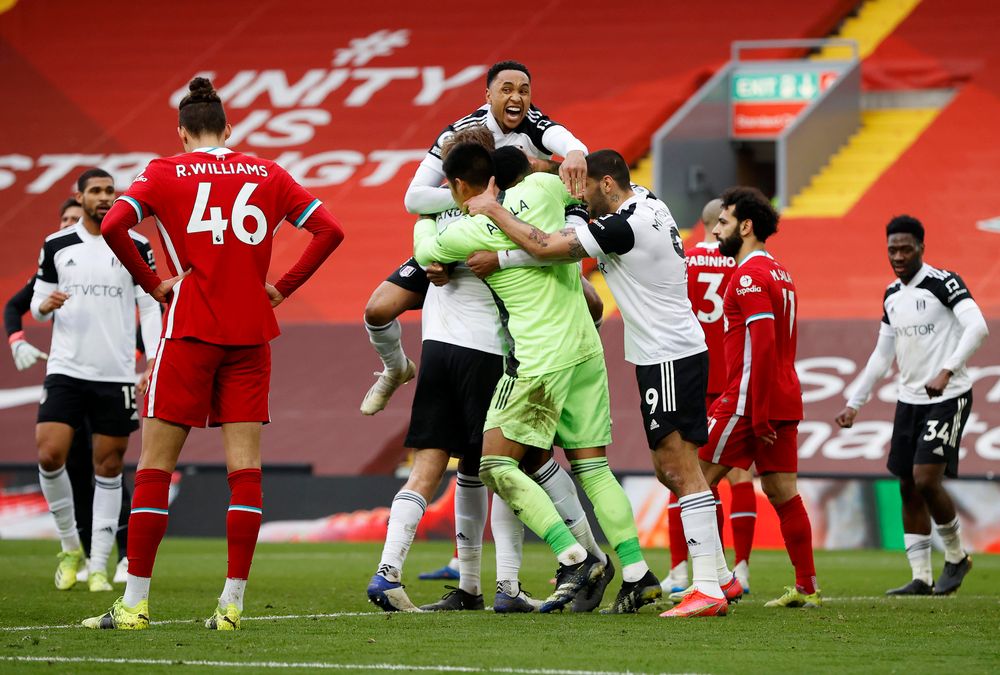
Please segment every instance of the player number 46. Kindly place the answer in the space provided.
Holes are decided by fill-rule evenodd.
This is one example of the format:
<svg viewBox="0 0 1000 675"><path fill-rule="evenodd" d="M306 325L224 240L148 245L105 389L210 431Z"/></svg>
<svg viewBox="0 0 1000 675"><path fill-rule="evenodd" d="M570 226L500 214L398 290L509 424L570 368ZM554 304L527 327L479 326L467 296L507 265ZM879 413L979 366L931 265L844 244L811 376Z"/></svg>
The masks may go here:
<svg viewBox="0 0 1000 675"><path fill-rule="evenodd" d="M250 245L257 245L263 240L267 232L266 218L262 210L248 202L253 192L258 185L254 183L245 183L234 201L231 215L232 231L239 240ZM213 245L224 245L224 235L231 222L223 217L222 207L207 207L212 183L204 182L198 184L198 190L186 232L191 233L211 232ZM248 231L245 226L247 219L255 221L257 227L252 231Z"/></svg>

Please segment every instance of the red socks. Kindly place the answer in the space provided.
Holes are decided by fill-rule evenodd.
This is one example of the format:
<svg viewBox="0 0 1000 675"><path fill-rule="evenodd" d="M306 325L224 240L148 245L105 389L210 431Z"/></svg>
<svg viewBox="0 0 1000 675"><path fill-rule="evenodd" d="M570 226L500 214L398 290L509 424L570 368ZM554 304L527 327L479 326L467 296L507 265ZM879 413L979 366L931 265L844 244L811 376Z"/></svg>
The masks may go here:
<svg viewBox="0 0 1000 675"><path fill-rule="evenodd" d="M688 549L682 523L681 510L677 496L672 492L670 492L668 507L668 526L669 544L671 560L670 567L671 570L681 564L686 562L688 557Z"/></svg>
<svg viewBox="0 0 1000 675"><path fill-rule="evenodd" d="M166 532L168 517L168 496L171 474L157 469L143 469L136 472L135 485L129 522L129 532L127 545L128 573L134 576L147 578L151 577L157 549Z"/></svg>
<svg viewBox="0 0 1000 675"><path fill-rule="evenodd" d="M227 517L228 566L227 578L247 580L260 528L262 516L261 469L246 469L229 473L228 478L231 491L231 499Z"/></svg>
<svg viewBox="0 0 1000 675"><path fill-rule="evenodd" d="M780 527L787 551L795 572L796 584L803 593L810 594L814 593L816 588L816 577L811 536L811 524L800 495L797 495L791 499L775 507L780 520Z"/></svg>
<svg viewBox="0 0 1000 675"><path fill-rule="evenodd" d="M753 481L731 485L732 493L730 520L733 536L733 542L735 554L734 563L748 561L750 556L756 523L756 498Z"/></svg>

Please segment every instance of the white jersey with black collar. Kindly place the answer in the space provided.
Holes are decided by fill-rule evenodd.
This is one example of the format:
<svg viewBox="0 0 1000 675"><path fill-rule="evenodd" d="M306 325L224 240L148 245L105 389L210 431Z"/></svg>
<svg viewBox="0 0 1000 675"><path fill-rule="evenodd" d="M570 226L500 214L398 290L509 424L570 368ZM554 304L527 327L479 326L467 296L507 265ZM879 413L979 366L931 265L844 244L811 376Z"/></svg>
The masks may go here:
<svg viewBox="0 0 1000 675"><path fill-rule="evenodd" d="M576 228L577 236L588 254L595 257L621 311L625 325L625 359L635 365L650 365L689 357L707 350L704 333L694 314L688 297L685 253L676 223L665 204L644 188L638 189L613 213Z"/></svg>
<svg viewBox="0 0 1000 675"><path fill-rule="evenodd" d="M539 159L550 159L554 153L565 157L569 152L578 151L588 154L587 147L563 126L552 120L532 105L519 125L511 131L503 129L493 116L488 103L449 125L441 132L419 166L403 200L407 209L413 213L429 214L442 212L455 206L447 187L440 187L445 179L441 151L444 142L457 131L477 126L484 126L492 132L496 148L511 146L519 147L529 157Z"/></svg>
<svg viewBox="0 0 1000 675"><path fill-rule="evenodd" d="M430 283L427 290L422 310L422 339L436 341L498 355L502 355L501 327L495 301L490 288L463 263L458 263L451 271L448 283L440 287ZM434 218L439 232L464 215L457 207L439 214Z"/></svg>
<svg viewBox="0 0 1000 675"><path fill-rule="evenodd" d="M898 400L910 404L927 404L955 398L970 390L972 383L964 363L956 368L942 396L930 399L924 386L942 370L948 367L947 361L955 351L963 330L956 315L962 313L966 305L975 305L970 292L961 278L953 272L937 269L925 263L907 284L896 278L886 289L883 301L883 315L879 333L894 338L896 362L900 373Z"/></svg>
<svg viewBox="0 0 1000 675"><path fill-rule="evenodd" d="M137 300L155 307L155 321L159 321L159 310L154 300L141 289L108 246L102 236L90 234L81 222L48 236L41 249L31 308L36 319L44 321L54 317L52 339L46 372L96 382L130 382L135 380L136 314ZM56 289L70 296L63 306L47 314L40 314L40 304ZM152 250L148 239L133 231L129 232L141 256L155 269ZM145 347L151 351L159 341L159 333L154 323L154 341L151 345L144 330Z"/></svg>

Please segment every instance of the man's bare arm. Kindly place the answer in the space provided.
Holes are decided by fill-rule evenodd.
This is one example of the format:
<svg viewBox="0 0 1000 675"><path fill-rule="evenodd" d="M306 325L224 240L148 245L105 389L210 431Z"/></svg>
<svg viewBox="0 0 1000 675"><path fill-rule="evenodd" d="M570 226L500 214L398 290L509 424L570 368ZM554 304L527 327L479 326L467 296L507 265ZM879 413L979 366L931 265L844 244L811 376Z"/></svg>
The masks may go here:
<svg viewBox="0 0 1000 675"><path fill-rule="evenodd" d="M578 260L589 257L578 237L574 228L568 227L554 233L547 233L530 224L520 220L495 199L495 196L490 189L466 202L470 214L487 216L518 246L536 258L568 260Z"/></svg>

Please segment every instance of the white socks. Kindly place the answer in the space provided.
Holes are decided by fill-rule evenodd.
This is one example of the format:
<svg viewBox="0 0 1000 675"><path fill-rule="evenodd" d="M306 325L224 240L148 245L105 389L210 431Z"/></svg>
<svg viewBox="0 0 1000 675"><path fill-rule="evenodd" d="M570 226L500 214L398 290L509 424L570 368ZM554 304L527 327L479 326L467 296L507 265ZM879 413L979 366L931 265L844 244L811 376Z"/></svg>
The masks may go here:
<svg viewBox="0 0 1000 675"><path fill-rule="evenodd" d="M373 326L365 322L365 327L368 333L371 343L382 360L386 370L398 372L402 372L407 367L407 360L401 344L401 325L396 319L383 326Z"/></svg>
<svg viewBox="0 0 1000 675"><path fill-rule="evenodd" d="M128 574L123 600L124 604L130 608L135 608L139 602L148 599L151 578L145 577L140 577Z"/></svg>
<svg viewBox="0 0 1000 675"><path fill-rule="evenodd" d="M492 500L491 521L491 527L495 543L496 553L496 574L499 588L503 582L509 582L514 592L509 594L513 597L519 593L518 575L522 557L522 550L524 534L524 525L499 495L494 495Z"/></svg>
<svg viewBox="0 0 1000 675"><path fill-rule="evenodd" d="M224 588L219 600L219 607L224 609L229 604L235 604L238 610L242 612L244 593L247 581L246 579L241 579L227 578L225 582Z"/></svg>
<svg viewBox="0 0 1000 675"><path fill-rule="evenodd" d="M60 539L63 551L73 551L78 549L82 546L76 526L72 487L65 466L51 472L46 471L39 465L39 479L42 491L50 511L54 517L58 534Z"/></svg>
<svg viewBox="0 0 1000 675"><path fill-rule="evenodd" d="M387 529L387 533L378 572L391 581L398 581L402 571L404 560L413 541L418 524L426 509L427 504L423 496L414 491L403 489L396 494L391 506ZM395 573L384 574L383 565L394 569ZM389 578L390 574L396 578Z"/></svg>
<svg viewBox="0 0 1000 675"><path fill-rule="evenodd" d="M962 561L966 555L961 543L960 530L960 525L957 515L950 523L944 524L936 524L936 529L942 540L945 550L945 561L951 563L958 563Z"/></svg>
<svg viewBox="0 0 1000 675"><path fill-rule="evenodd" d="M931 536L927 535L904 533L904 542L906 550L906 555L911 567L913 580L920 580L929 585L933 585L933 579L931 557Z"/></svg>
<svg viewBox="0 0 1000 675"><path fill-rule="evenodd" d="M482 541L488 510L488 493L479 477L458 473L455 498L456 538L460 575L459 588L473 595L482 594L480 577L481 573Z"/></svg>
<svg viewBox="0 0 1000 675"><path fill-rule="evenodd" d="M92 533L89 569L90 573L107 573L107 562L114 540L119 521L122 497L122 474L111 477L95 476L95 487L93 500Z"/></svg>
<svg viewBox="0 0 1000 675"><path fill-rule="evenodd" d="M587 557L587 552L580 543L575 543L563 552L557 555L558 562L563 565L574 565L583 562Z"/></svg>
<svg viewBox="0 0 1000 675"><path fill-rule="evenodd" d="M551 459L530 476L542 487L551 499L557 511L576 539L585 549L606 563L607 557L597 544L585 512L579 499L575 484L572 478L554 459Z"/></svg>
<svg viewBox="0 0 1000 675"><path fill-rule="evenodd" d="M703 491L678 498L683 526L692 565L692 573L693 583L696 589L713 598L724 598L716 565L716 550L719 545L715 500L711 491Z"/></svg>

